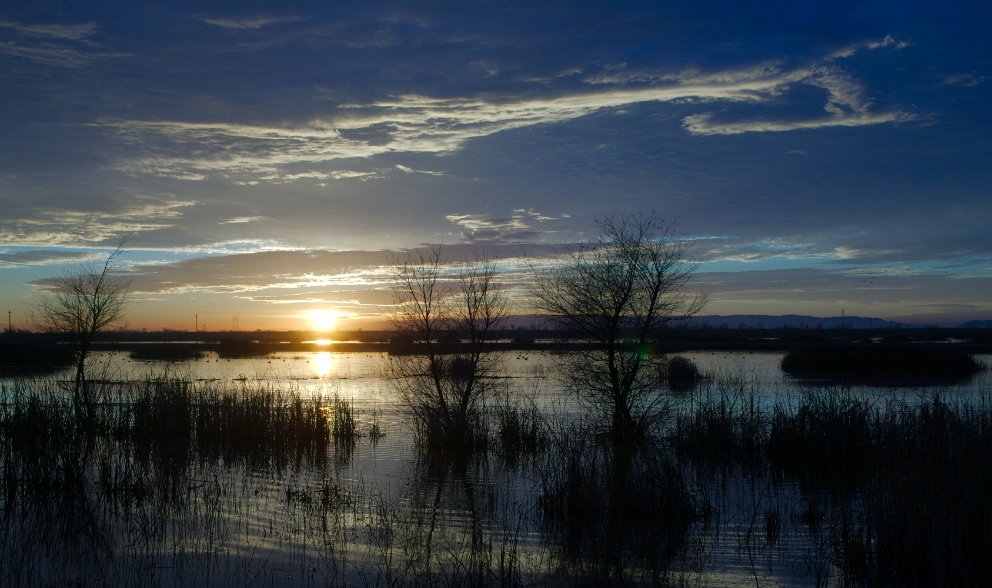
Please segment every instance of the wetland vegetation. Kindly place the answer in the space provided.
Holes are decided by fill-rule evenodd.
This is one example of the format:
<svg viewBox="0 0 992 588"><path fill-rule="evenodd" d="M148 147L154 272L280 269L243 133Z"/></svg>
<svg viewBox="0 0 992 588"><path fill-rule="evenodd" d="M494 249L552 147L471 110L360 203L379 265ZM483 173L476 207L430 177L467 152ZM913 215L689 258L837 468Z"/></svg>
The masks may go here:
<svg viewBox="0 0 992 588"><path fill-rule="evenodd" d="M363 368L302 380L270 376L240 378L217 375L294 362L316 369L317 353L226 361L214 353L185 363L197 370L143 378L137 374L163 372L166 365L107 358L126 373L87 380L95 402L92 420L79 421L72 406L71 379L5 379L0 424L3 530L0 546L4 585L538 585L703 585L739 583L870 585L983 585L990 580L981 554L989 552L991 521L983 500L992 490L989 459L992 449L992 390L982 377L952 389L815 386L756 374L784 357L729 354L720 368L706 364L708 354L688 354L657 362L697 371L690 388L657 383L666 409L650 433L634 443L617 443L594 415L571 403L554 354L523 355L497 354L503 391L480 405L472 450L451 453L426 442L403 405L385 402L394 395L381 370L385 355L342 354ZM373 402L359 392L382 390Z"/></svg>

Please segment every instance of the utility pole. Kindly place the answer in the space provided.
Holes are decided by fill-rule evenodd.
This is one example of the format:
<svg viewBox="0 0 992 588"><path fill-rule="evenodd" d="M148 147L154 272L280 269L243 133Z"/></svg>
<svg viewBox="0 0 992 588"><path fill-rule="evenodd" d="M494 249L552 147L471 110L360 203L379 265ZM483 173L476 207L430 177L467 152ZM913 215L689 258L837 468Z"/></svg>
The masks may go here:
<svg viewBox="0 0 992 588"><path fill-rule="evenodd" d="M11 334L13 333L12 328L12 324L11 319L12 311L8 309L8 328L7 332Z"/></svg>
<svg viewBox="0 0 992 588"><path fill-rule="evenodd" d="M198 333L199 324L198 319L198 314L195 314L194 327L194 333Z"/></svg>

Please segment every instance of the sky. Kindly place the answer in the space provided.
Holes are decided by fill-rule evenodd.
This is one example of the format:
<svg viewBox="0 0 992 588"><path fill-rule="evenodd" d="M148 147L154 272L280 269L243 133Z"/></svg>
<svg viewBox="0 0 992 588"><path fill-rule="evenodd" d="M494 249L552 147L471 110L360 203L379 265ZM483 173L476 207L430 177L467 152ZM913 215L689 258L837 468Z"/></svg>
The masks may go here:
<svg viewBox="0 0 992 588"><path fill-rule="evenodd" d="M16 329L31 327L30 303L49 278L105 256L124 240L120 269L132 282L129 328L302 329L314 326L312 311L327 310L341 329L371 326L391 305L392 265L412 248L441 243L455 260L481 252L497 259L506 281L524 292L530 271L573 244L597 239L597 217L655 212L691 242L691 261L699 264L692 286L709 294L704 314L857 315L940 324L992 318L992 8L988 1L678 2L217 2L62 2L6 0L0 4L0 297Z"/></svg>

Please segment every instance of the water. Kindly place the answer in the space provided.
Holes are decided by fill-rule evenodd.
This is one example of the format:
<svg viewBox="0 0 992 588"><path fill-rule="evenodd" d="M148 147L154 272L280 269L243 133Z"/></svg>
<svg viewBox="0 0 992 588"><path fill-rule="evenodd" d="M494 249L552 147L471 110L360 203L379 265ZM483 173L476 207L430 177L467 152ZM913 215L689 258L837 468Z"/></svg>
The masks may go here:
<svg viewBox="0 0 992 588"><path fill-rule="evenodd" d="M374 420L385 434L380 440L364 435L352 446L331 445L321 456L291 456L266 461L174 458L153 449L124 454L95 447L74 493L52 488L25 496L30 480L6 481L0 561L13 562L3 570L3 579L17 584L202 585L365 585L388 581L400 584L460 583L481 569L487 581L532 584L583 582L598 575L596 565L568 556L565 537L551 530L537 498L548 488L547 471L563 453L511 462L497 456L460 463L434 460L416 451L408 418L383 370L390 358L382 353L280 353L261 358L226 359L209 352L198 359L171 363L133 360L125 353L97 353L92 357L91 378L118 380L177 377L212 386L286 389L304 397L341 398L353 404L364 431ZM711 585L803 585L840 580L834 540L828 531L834 516L856 516L862 506L858 491L818 488L767 469L711 468L699 463L679 463L692 507L705 514L690 525L675 556L665 566L668 580ZM672 400L676 411L730 392L765 409L796 404L811 387L780 372L781 353L698 352L686 353L710 379L697 390ZM510 398L528 402L564 421L581 415L581 408L564 392L556 371L555 352L507 352L500 355ZM862 386L838 392L880 402L918 403L934 391L921 388L875 388ZM940 390L946 398L965 403L988 396L992 383L986 370L968 382ZM635 583L656 580L652 557L627 556L624 574ZM109 492L98 491L115 477L126 480ZM593 497L590 504L611 505L610 497Z"/></svg>

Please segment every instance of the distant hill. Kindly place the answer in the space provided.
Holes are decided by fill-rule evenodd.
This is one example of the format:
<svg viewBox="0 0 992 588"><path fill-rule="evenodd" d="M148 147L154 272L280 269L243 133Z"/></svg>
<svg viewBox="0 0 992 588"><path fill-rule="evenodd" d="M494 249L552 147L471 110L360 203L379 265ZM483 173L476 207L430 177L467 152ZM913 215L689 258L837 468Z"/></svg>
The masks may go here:
<svg viewBox="0 0 992 588"><path fill-rule="evenodd" d="M992 320L972 320L960 324L957 328L968 329L988 329L992 328Z"/></svg>
<svg viewBox="0 0 992 588"><path fill-rule="evenodd" d="M853 329L873 329L918 328L923 325L896 322L874 317L847 316L837 317L819 317L804 315L700 315L673 324L677 328L779 329L783 328L830 329L846 328ZM538 329L553 328L553 322L547 317L542 315L515 315L508 318L507 328ZM977 323L992 323L992 321L970 321ZM978 328L983 326L978 325L970 328Z"/></svg>
<svg viewBox="0 0 992 588"><path fill-rule="evenodd" d="M833 329L843 328L854 329L881 329L904 328L917 328L921 325L895 322L875 317L848 316L834 317L819 317L803 315L784 315L780 316L766 315L705 315L693 317L685 322L687 327L704 328L721 328L778 329L782 328Z"/></svg>

